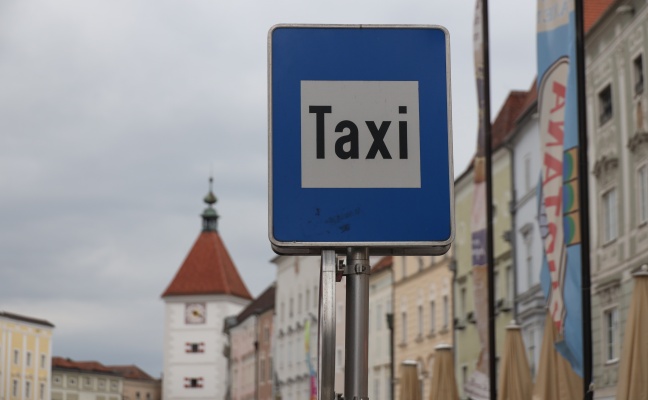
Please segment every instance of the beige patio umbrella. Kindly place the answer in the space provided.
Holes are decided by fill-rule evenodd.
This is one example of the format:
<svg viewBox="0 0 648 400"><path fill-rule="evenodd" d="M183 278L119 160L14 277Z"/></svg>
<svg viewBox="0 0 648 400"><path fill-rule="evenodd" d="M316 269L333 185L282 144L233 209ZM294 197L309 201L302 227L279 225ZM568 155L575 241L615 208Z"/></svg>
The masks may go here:
<svg viewBox="0 0 648 400"><path fill-rule="evenodd" d="M400 389L400 400L422 400L421 388L418 376L417 362L408 360L402 362L401 366Z"/></svg>
<svg viewBox="0 0 648 400"><path fill-rule="evenodd" d="M522 338L520 326L515 323L514 320L507 327L504 346L504 351L499 373L498 392L498 400L531 400L532 390L532 382L529 364L527 360L525 347Z"/></svg>
<svg viewBox="0 0 648 400"><path fill-rule="evenodd" d="M632 399L648 399L648 265L643 265L640 271L634 274L635 278L635 285L625 327L623 346L620 362L617 386L617 399L621 400Z"/></svg>
<svg viewBox="0 0 648 400"><path fill-rule="evenodd" d="M455 376L454 362L453 357L452 346L445 344L440 344L435 347L435 355L430 395L430 400L459 400L458 391Z"/></svg>
<svg viewBox="0 0 648 400"><path fill-rule="evenodd" d="M547 310L541 352L538 367L538 372L533 390L533 400L570 400L583 398L583 388L582 379L573 370L567 360L558 353L554 346L557 334L551 316Z"/></svg>

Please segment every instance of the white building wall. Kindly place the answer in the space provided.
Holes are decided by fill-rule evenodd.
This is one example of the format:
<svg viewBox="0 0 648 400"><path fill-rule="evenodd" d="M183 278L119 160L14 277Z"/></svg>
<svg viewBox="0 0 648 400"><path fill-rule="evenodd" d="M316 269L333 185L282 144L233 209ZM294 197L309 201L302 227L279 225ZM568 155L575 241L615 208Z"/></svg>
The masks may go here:
<svg viewBox="0 0 648 400"><path fill-rule="evenodd" d="M254 343L257 339L256 335L257 319L257 315L251 315L238 325L230 329L231 350L230 354L231 362L230 368L237 373L230 374L231 392L231 400L244 400L256 397L256 388L255 384L257 360L254 347Z"/></svg>
<svg viewBox="0 0 648 400"><path fill-rule="evenodd" d="M368 388L369 398L373 400L391 400L390 386L391 376L390 330L387 325L386 315L392 312L393 284L392 269L386 269L370 276L369 307L369 364Z"/></svg>
<svg viewBox="0 0 648 400"><path fill-rule="evenodd" d="M540 274L543 257L543 245L538 223L538 209L537 186L541 173L541 163L539 130L537 113L528 118L526 123L522 127L513 142L515 210L515 261L517 288L516 299L518 323L522 326L522 331L527 353L527 357L533 373L537 368L540 354L545 315L544 308L545 301L540 286Z"/></svg>
<svg viewBox="0 0 648 400"><path fill-rule="evenodd" d="M211 399L224 399L228 376L227 367L227 361L223 354L223 348L226 342L223 332L223 322L225 317L238 314L250 301L227 295L198 295L196 296L170 296L165 298L166 307L164 355L163 399L168 400ZM206 319L204 324L185 324L185 308L187 303L199 303L206 303ZM186 343L200 343L205 342L204 353L186 353ZM202 378L203 388L185 388L185 378Z"/></svg>
<svg viewBox="0 0 648 400"><path fill-rule="evenodd" d="M279 390L282 400L295 400L307 398L310 389L309 372L306 360L306 350L304 344L304 329L306 321L310 319L311 328L310 337L310 353L313 366L317 372L317 337L318 319L320 256L279 256L272 261L277 265L277 282L275 308L276 314L274 325L274 357L276 368L275 394Z"/></svg>

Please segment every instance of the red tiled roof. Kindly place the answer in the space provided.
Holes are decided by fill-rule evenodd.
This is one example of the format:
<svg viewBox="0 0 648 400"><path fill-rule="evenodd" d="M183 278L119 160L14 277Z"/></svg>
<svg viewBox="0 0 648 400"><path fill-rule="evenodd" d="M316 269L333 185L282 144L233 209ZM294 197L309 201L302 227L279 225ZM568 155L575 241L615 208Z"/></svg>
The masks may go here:
<svg viewBox="0 0 648 400"><path fill-rule="evenodd" d="M254 314L260 314L268 310L273 309L275 304L275 299L276 285L277 284L273 283L260 295L249 304L246 308L241 311L237 317L237 323L241 323L250 316Z"/></svg>
<svg viewBox="0 0 648 400"><path fill-rule="evenodd" d="M371 269L371 273L376 273L391 268L393 264L393 257L391 256L385 256L380 259Z"/></svg>
<svg viewBox="0 0 648 400"><path fill-rule="evenodd" d="M253 299L240 276L217 231L202 231L173 280L164 292L161 297L181 295L214 294L227 294L247 299Z"/></svg>
<svg viewBox="0 0 648 400"><path fill-rule="evenodd" d="M71 369L88 372L93 372L113 374L115 373L110 369L100 363L96 361L74 361L69 358L57 357L52 357L52 367L54 368Z"/></svg>
<svg viewBox="0 0 648 400"><path fill-rule="evenodd" d="M584 0L583 17L583 28L585 33L589 32L589 31L601 18L610 7L610 6L618 0Z"/></svg>
<svg viewBox="0 0 648 400"><path fill-rule="evenodd" d="M111 370L124 378L128 379L141 380L156 380L149 375L138 367L134 365L117 365L113 366L106 366Z"/></svg>
<svg viewBox="0 0 648 400"><path fill-rule="evenodd" d="M525 102L527 98L527 91L511 91L508 96L492 124L491 130L492 138L492 143L491 145L493 150L498 149L515 126L516 120L524 109Z"/></svg>

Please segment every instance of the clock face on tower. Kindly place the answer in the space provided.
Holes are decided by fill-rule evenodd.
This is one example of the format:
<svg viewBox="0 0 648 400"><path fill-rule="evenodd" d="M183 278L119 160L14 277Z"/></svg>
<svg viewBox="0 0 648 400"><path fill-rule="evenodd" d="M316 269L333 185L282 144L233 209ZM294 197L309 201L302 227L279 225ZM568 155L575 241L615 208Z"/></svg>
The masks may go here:
<svg viewBox="0 0 648 400"><path fill-rule="evenodd" d="M205 303L187 303L185 307L185 322L188 324L201 324L205 323L206 319L206 308Z"/></svg>

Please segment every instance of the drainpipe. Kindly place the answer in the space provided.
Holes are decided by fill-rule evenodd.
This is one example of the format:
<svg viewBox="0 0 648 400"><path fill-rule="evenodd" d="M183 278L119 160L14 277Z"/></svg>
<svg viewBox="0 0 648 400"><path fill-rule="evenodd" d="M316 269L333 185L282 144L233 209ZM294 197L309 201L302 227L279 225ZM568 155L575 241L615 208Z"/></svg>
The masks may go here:
<svg viewBox="0 0 648 400"><path fill-rule="evenodd" d="M391 400L394 400L394 331L393 326L394 312L386 314L387 325L390 331L390 371L391 377L390 388L390 392Z"/></svg>
<svg viewBox="0 0 648 400"><path fill-rule="evenodd" d="M513 144L511 142L517 133L506 141L505 146L509 153L510 159L510 172L511 196L512 198L509 204L509 209L511 217L511 230L508 238L511 248L513 275L513 299L510 300L513 302L513 318L517 324L518 308L518 303L515 298L518 293L518 284L517 280L518 276L518 270L516 250L517 241L516 228L517 200L517 193L515 189L515 153Z"/></svg>

